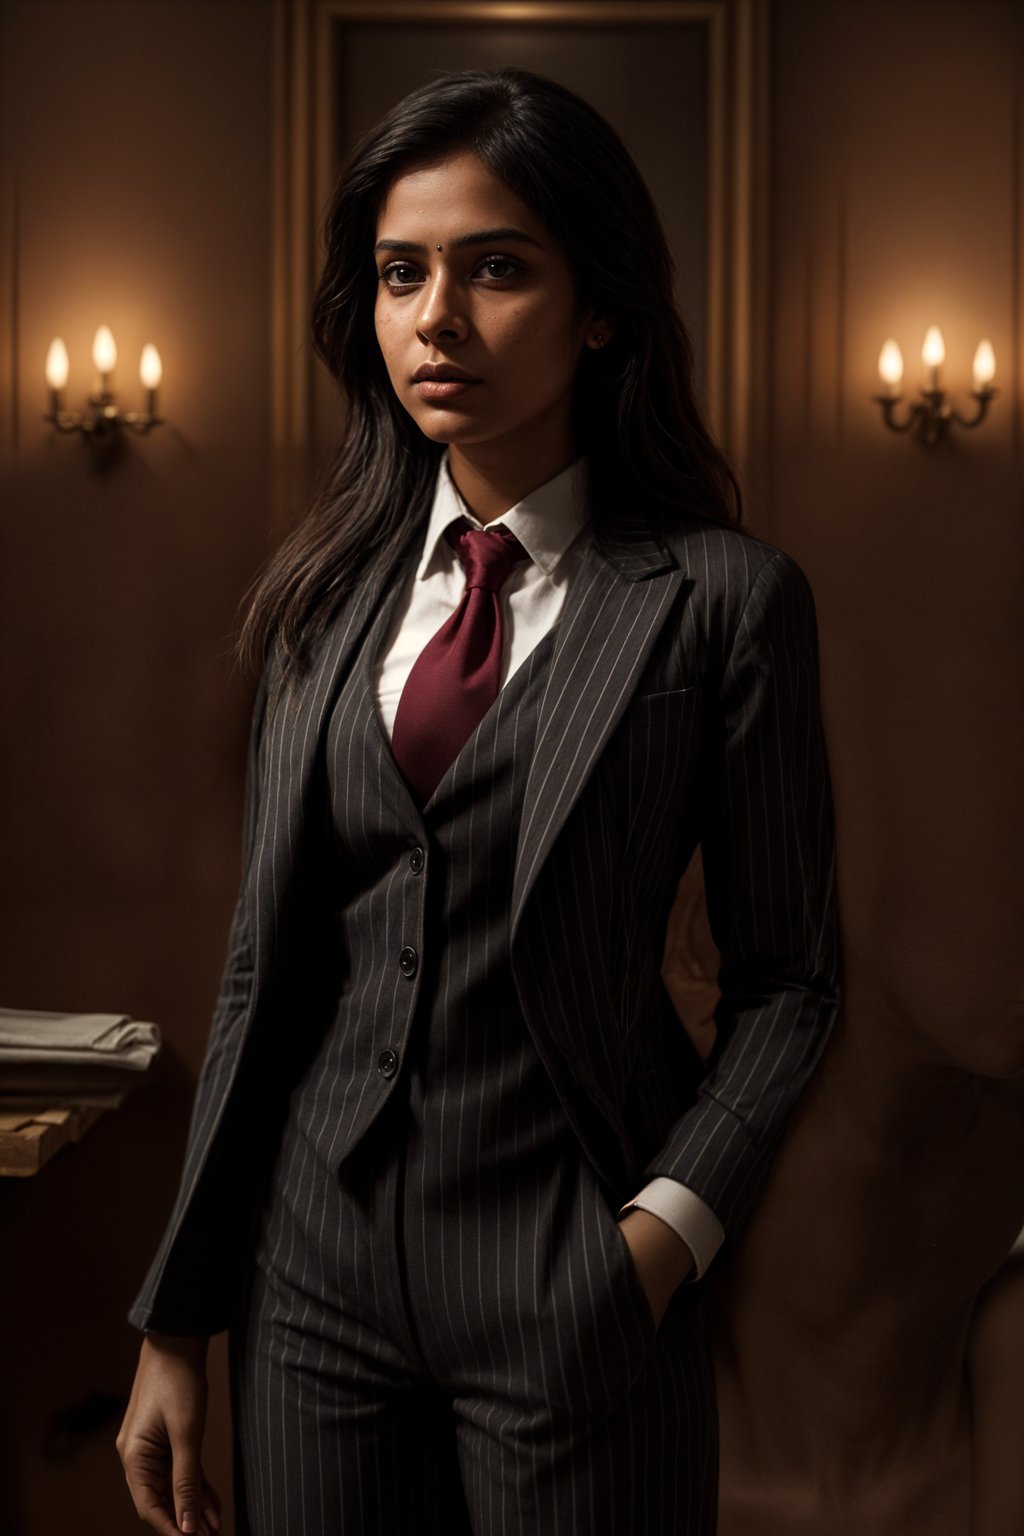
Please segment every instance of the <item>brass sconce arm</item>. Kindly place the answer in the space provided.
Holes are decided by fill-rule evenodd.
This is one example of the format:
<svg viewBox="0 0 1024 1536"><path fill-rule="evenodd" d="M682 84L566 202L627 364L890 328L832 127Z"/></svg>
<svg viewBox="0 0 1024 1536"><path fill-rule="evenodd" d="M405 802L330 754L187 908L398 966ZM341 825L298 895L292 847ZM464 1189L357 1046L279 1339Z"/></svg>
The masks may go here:
<svg viewBox="0 0 1024 1536"><path fill-rule="evenodd" d="M121 412L110 395L91 396L89 402L91 408L87 413L57 409L44 415L43 420L51 423L62 433L80 432L97 442L112 440L122 426L141 434L147 433L152 427L162 423L163 419L150 412Z"/></svg>
<svg viewBox="0 0 1024 1536"><path fill-rule="evenodd" d="M85 420L79 412L60 410L45 414L42 419L53 424L57 430L63 433L69 433L77 431L91 432L95 429L91 420Z"/></svg>
<svg viewBox="0 0 1024 1536"><path fill-rule="evenodd" d="M988 413L989 402L998 394L998 390L988 387L980 391L976 390L971 392L972 396L978 403L978 407L973 417L969 419L965 418L956 410L950 410L949 417L963 427L970 429L980 425L985 419Z"/></svg>
<svg viewBox="0 0 1024 1536"><path fill-rule="evenodd" d="M908 416L902 423L897 421L895 415L895 407L903 401L904 396L884 396L876 395L871 398L882 407L885 423L893 432L906 433L912 429L926 408L920 404L910 404Z"/></svg>
<svg viewBox="0 0 1024 1536"><path fill-rule="evenodd" d="M971 429L980 425L986 418L990 401L999 393L995 388L987 387L972 391L972 397L978 402L975 414L968 419L948 404L945 390L921 390L922 400L909 403L907 416L900 422L896 416L896 407L903 402L904 396L876 395L872 397L881 407L886 426L894 432L907 433L916 427L923 442L929 446L934 446L942 439L950 422L954 421L964 428Z"/></svg>
<svg viewBox="0 0 1024 1536"><path fill-rule="evenodd" d="M147 433L155 426L162 424L163 419L148 412L126 412L121 415L120 419L122 424L130 428L140 435Z"/></svg>

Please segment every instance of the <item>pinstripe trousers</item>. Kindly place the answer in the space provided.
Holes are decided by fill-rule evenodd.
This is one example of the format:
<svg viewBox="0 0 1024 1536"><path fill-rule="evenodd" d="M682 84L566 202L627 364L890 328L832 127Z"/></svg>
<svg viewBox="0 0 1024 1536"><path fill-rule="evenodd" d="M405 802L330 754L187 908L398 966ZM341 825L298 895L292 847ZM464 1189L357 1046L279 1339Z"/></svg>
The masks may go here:
<svg viewBox="0 0 1024 1536"><path fill-rule="evenodd" d="M229 1335L240 1531L262 1536L401 1536L412 1532L483 1536L704 1536L714 1530L717 1434L701 1285L680 1286L657 1330L615 1213L625 1192L607 1189L588 1158L521 1014L509 962L507 907L525 781L552 632L518 668L423 808L416 805L398 771L373 705L370 664L386 627L391 602L386 597L339 691L327 732L322 782L335 848L321 894L335 967L326 1021L291 1092L277 1153L254 1224L250 1257L236 1284ZM302 1038L302 1018L280 1021L292 1038Z"/></svg>

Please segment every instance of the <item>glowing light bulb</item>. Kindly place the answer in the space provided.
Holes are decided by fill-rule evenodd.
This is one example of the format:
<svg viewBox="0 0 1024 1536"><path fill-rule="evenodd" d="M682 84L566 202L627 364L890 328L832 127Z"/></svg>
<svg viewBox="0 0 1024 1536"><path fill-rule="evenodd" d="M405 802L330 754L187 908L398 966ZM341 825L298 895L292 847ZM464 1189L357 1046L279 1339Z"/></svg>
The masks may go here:
<svg viewBox="0 0 1024 1536"><path fill-rule="evenodd" d="M92 356L95 368L101 376L109 374L116 365L117 355L117 348L110 329L105 325L101 325L97 330L93 341Z"/></svg>
<svg viewBox="0 0 1024 1536"><path fill-rule="evenodd" d="M45 368L45 376L48 387L55 392L62 390L66 385L69 373L69 359L66 346L62 338L55 338L51 343L47 353Z"/></svg>
<svg viewBox="0 0 1024 1536"><path fill-rule="evenodd" d="M157 348L152 343L147 343L144 347L141 355L140 368L140 378L144 387L150 390L154 390L160 385L162 378L162 362Z"/></svg>
<svg viewBox="0 0 1024 1536"><path fill-rule="evenodd" d="M929 366L939 366L945 361L945 346L941 331L938 326L931 326L927 331L922 351L923 361Z"/></svg>
<svg viewBox="0 0 1024 1536"><path fill-rule="evenodd" d="M935 391L939 390L938 371L945 358L945 347L943 338L939 327L933 325L927 330L922 350L922 358L926 368L926 390Z"/></svg>
<svg viewBox="0 0 1024 1536"><path fill-rule="evenodd" d="M879 355L878 364L879 375L886 386L888 394L896 396L903 377L904 365L901 351L897 342L892 338L888 338L884 344Z"/></svg>
<svg viewBox="0 0 1024 1536"><path fill-rule="evenodd" d="M980 392L990 386L995 373L995 359L993 350L990 340L984 339L978 344L973 361L973 379L975 392Z"/></svg>

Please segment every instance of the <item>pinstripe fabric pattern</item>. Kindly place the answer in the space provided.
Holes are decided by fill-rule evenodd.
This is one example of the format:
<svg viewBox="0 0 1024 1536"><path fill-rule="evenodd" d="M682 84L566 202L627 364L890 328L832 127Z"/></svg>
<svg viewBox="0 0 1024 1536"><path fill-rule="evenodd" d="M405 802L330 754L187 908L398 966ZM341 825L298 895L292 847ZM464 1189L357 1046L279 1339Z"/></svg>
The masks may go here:
<svg viewBox="0 0 1024 1536"><path fill-rule="evenodd" d="M832 812L818 701L817 638L811 590L795 561L761 541L684 516L656 542L640 513L626 509L611 533L611 555L587 548L555 633L538 706L535 744L523 791L510 914L510 969L525 1024L576 1134L604 1187L626 1200L645 1174L671 1176L695 1189L734 1236L838 1009L838 969ZM295 1041L292 1009L310 970L309 870L324 837L316 816L316 771L328 721L388 574L379 568L346 604L316 657L307 684L266 720L258 700L251 742L243 881L206 1059L200 1076L179 1194L167 1230L128 1318L137 1326L211 1333L227 1326L232 1233L223 1216L240 1160L256 1158L247 1109L275 1078ZM667 916L678 878L698 841L702 843L711 924L723 958L718 1044L711 1072L703 1077L658 976ZM407 550L423 535L410 527Z"/></svg>
<svg viewBox="0 0 1024 1536"><path fill-rule="evenodd" d="M594 1143L594 1156L623 1187L658 1174L676 1178L700 1195L735 1236L787 1116L816 1059L837 1011L839 978L832 801L819 709L816 619L809 584L792 557L724 530L699 529L688 541L687 582L663 578L667 602L683 587L676 624L662 625L663 611L655 607L648 618L660 641L641 691L619 645L651 610L598 576L601 601L583 599L559 636L563 652L597 657L576 700L570 690L581 668L553 666L529 781L523 842L536 858L520 857L513 911L513 960L524 1008L557 1042L586 1100L600 1108L602 1144ZM699 840L702 848L710 923L723 958L717 1048L696 1100L695 1058L658 976L668 913L679 878ZM595 731L592 717L619 719L621 693L630 693L631 707L617 732ZM532 879L551 842L553 824L560 832L558 854ZM565 728L566 711L585 714L578 737ZM565 955L586 955L588 964L564 970ZM514 931L531 889L530 922ZM650 654L649 631L633 645ZM590 774L586 796L578 793L580 775Z"/></svg>
<svg viewBox="0 0 1024 1536"><path fill-rule="evenodd" d="M554 630L537 645L496 700L419 814L374 715L369 662L386 630L393 599L385 601L329 720L324 740L337 862L323 870L323 899L335 906L334 946L341 955L331 1021L290 1097L283 1142L255 1249L254 1272L231 1333L242 1503L253 1536L302 1531L527 1533L701 1533L713 1529L716 1444L713 1393L698 1300L691 1292L658 1334L606 1193L586 1159L525 1026L508 963L508 900L527 776ZM402 1506L392 1473L408 1454L415 1464L416 1503ZM431 1465L415 1461L425 1436ZM402 1432L382 1426L394 1414Z"/></svg>

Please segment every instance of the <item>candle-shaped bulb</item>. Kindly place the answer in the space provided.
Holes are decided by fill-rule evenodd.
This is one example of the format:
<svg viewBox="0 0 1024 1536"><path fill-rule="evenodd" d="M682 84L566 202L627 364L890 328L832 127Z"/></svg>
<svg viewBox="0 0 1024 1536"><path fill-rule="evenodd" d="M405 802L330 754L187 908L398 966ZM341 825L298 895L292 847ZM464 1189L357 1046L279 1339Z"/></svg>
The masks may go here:
<svg viewBox="0 0 1024 1536"><path fill-rule="evenodd" d="M922 349L922 358L926 368L926 390L935 392L939 389L938 370L945 359L945 346L939 326L932 325L927 331Z"/></svg>
<svg viewBox="0 0 1024 1536"><path fill-rule="evenodd" d="M995 361L993 349L990 340L984 339L978 344L973 361L973 370L974 392L979 393L988 388L991 384L995 371Z"/></svg>
<svg viewBox="0 0 1024 1536"><path fill-rule="evenodd" d="M116 345L109 327L102 324L97 330L93 341L92 356L95 368L100 375L105 375L111 373L116 364L117 353Z"/></svg>
<svg viewBox="0 0 1024 1536"><path fill-rule="evenodd" d="M945 346L941 331L938 326L933 325L927 331L922 351L922 358L927 366L939 366L945 361Z"/></svg>
<svg viewBox="0 0 1024 1536"><path fill-rule="evenodd" d="M62 338L55 338L51 343L46 357L45 374L47 384L51 391L61 391L66 385L69 373L69 359L66 346Z"/></svg>
<svg viewBox="0 0 1024 1536"><path fill-rule="evenodd" d="M162 379L162 362L157 348L152 343L147 343L144 347L141 355L140 368L140 378L144 387L149 390L154 390L159 387Z"/></svg>
<svg viewBox="0 0 1024 1536"><path fill-rule="evenodd" d="M896 394L902 380L904 365L901 351L895 339L889 337L882 347L878 361L879 374L889 393Z"/></svg>

